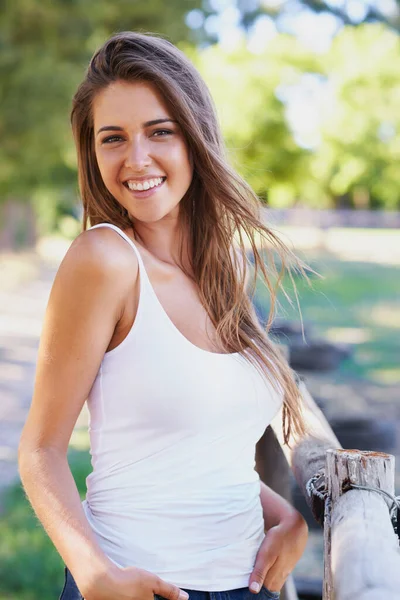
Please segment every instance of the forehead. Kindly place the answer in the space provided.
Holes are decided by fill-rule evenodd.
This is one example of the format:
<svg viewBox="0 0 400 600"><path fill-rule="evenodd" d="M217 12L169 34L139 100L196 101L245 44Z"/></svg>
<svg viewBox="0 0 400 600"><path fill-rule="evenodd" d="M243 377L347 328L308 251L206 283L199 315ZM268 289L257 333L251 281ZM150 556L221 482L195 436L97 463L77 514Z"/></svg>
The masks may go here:
<svg viewBox="0 0 400 600"><path fill-rule="evenodd" d="M146 121L157 118L172 116L160 92L151 83L145 82L127 82L119 81L111 84L96 95L93 101L93 116L95 128L105 125L123 121L133 122L140 124Z"/></svg>

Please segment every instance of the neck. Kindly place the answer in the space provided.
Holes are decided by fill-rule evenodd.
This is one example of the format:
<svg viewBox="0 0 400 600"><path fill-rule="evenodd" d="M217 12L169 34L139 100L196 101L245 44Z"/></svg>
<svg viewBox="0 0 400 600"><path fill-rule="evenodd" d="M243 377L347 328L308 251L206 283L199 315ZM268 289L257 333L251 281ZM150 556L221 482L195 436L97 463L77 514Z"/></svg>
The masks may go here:
<svg viewBox="0 0 400 600"><path fill-rule="evenodd" d="M155 223L134 222L134 237L146 250L159 260L167 264L180 267L191 272L190 260L189 239L187 234L183 230L177 219L164 219ZM180 257L180 250L182 246L182 260Z"/></svg>

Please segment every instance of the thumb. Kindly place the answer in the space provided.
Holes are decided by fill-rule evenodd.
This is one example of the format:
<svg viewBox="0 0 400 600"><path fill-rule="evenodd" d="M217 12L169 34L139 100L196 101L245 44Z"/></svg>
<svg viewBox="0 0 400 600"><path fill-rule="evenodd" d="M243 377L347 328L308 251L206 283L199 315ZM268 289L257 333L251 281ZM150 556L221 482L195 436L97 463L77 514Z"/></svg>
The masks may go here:
<svg viewBox="0 0 400 600"><path fill-rule="evenodd" d="M257 555L253 570L250 576L249 581L249 587L250 591L256 594L260 591L264 583L266 576L274 561L270 559L267 549L267 545L262 545Z"/></svg>
<svg viewBox="0 0 400 600"><path fill-rule="evenodd" d="M265 577L259 575L253 571L253 572L250 577L249 588L251 592L255 593L259 593L260 590L263 584Z"/></svg>
<svg viewBox="0 0 400 600"><path fill-rule="evenodd" d="M168 583L161 580L156 593L164 598L171 600L188 600L189 594L183 590L176 586Z"/></svg>

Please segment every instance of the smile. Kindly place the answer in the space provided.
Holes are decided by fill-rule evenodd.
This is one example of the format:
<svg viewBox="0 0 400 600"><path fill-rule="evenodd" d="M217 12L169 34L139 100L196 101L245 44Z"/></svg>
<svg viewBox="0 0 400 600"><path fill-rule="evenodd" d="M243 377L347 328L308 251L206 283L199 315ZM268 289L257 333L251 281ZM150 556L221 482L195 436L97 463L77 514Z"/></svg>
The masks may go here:
<svg viewBox="0 0 400 600"><path fill-rule="evenodd" d="M147 181L139 182L135 182L130 180L123 183L123 185L136 197L140 197L142 198L147 197L157 192L163 185L167 177L163 177L161 178L151 179Z"/></svg>

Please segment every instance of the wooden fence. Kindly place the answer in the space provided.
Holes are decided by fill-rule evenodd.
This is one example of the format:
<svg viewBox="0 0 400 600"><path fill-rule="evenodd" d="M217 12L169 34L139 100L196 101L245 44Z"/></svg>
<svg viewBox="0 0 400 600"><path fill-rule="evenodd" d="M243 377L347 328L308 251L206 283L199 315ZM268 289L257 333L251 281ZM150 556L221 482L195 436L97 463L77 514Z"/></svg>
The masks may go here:
<svg viewBox="0 0 400 600"><path fill-rule="evenodd" d="M297 442L292 438L290 450L283 442L280 411L257 445L256 459L257 469L262 480L291 503L290 468L314 515L324 529L324 567L323 600L400 600L400 555L399 542L393 528L389 510L393 506L394 494L394 456L382 453L343 449L325 417L309 393L303 381L298 381L304 416L312 434ZM290 575L281 591L281 600L299 600L293 579Z"/></svg>

